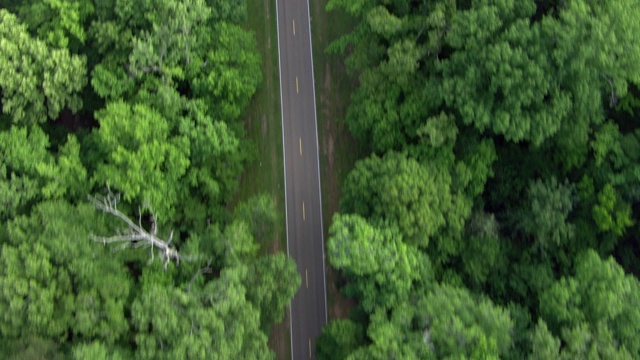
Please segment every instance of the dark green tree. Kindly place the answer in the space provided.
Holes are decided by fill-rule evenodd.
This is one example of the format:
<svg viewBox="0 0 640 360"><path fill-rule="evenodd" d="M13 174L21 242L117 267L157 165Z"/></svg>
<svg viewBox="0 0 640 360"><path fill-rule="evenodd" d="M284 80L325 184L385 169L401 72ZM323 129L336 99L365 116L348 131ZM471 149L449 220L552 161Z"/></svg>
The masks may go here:
<svg viewBox="0 0 640 360"><path fill-rule="evenodd" d="M2 293L0 304L3 315L0 321L0 330L5 338L16 338L27 336L39 336L62 344L71 336L79 340L97 339L110 344L122 339L129 331L128 321L125 317L125 308L132 285L124 266L102 246L97 246L87 240L91 231L103 231L104 224L89 205L72 206L62 201L43 202L33 209L30 216L21 216L8 223L0 237L3 257L0 266L0 286Z"/></svg>
<svg viewBox="0 0 640 360"><path fill-rule="evenodd" d="M361 325L349 319L337 319L323 326L322 335L318 338L316 348L317 357L322 360L345 359L360 346L364 343L364 332Z"/></svg>

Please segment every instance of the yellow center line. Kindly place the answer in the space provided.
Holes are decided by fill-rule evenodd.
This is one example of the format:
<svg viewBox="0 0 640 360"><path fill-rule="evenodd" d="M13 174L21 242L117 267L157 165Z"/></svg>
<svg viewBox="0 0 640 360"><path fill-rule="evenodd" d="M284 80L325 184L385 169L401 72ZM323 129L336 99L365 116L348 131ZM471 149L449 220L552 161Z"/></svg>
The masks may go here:
<svg viewBox="0 0 640 360"><path fill-rule="evenodd" d="M302 205L303 219L304 222L306 220L305 213L305 206L303 201Z"/></svg>
<svg viewBox="0 0 640 360"><path fill-rule="evenodd" d="M293 33L295 37L296 32L295 29L296 29L295 26L295 20L292 20L293 26Z"/></svg>
<svg viewBox="0 0 640 360"><path fill-rule="evenodd" d="M302 149L301 142L301 138L299 138L299 145L300 151L300 155L302 155Z"/></svg>
<svg viewBox="0 0 640 360"><path fill-rule="evenodd" d="M298 78L297 76L296 79L296 93L299 93Z"/></svg>
<svg viewBox="0 0 640 360"><path fill-rule="evenodd" d="M308 269L305 269L306 281L306 288L308 288Z"/></svg>

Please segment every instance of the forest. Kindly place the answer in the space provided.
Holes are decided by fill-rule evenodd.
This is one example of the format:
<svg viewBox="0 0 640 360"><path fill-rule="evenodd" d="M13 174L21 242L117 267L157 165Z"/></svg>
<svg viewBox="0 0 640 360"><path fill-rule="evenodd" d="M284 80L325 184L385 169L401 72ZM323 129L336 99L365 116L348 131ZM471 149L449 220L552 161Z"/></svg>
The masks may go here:
<svg viewBox="0 0 640 360"><path fill-rule="evenodd" d="M265 240L272 237L279 215L270 196L258 195L240 204L233 203L239 175L254 153L238 119L261 83L260 59L254 35L243 27L248 12L244 0L0 0L0 254L0 357L10 359L271 359L275 356L266 343L273 324L284 319L285 310L301 282L294 262L281 253L272 256L259 249Z"/></svg>
<svg viewBox="0 0 640 360"><path fill-rule="evenodd" d="M318 359L640 359L640 223L640 131L637 122L640 104L640 6L636 0L329 0L327 11L343 11L353 16L354 28L333 42L326 52L342 56L348 74L357 85L344 123L369 155L357 162L344 181L339 212L331 219L326 241L327 262L340 273L340 290L355 302L348 318L329 321L317 343ZM260 245L272 237L279 217L271 197L261 194L235 205L239 176L255 154L239 119L262 82L255 36L242 26L247 16L245 0L0 0L0 357L10 359L272 359L275 355L266 342L274 324L284 320L285 310L301 283L295 263L282 253L267 255Z"/></svg>
<svg viewBox="0 0 640 360"><path fill-rule="evenodd" d="M344 181L339 213L333 217L327 242L327 261L340 272L341 291L356 302L348 318L330 321L318 342L318 359L640 359L640 228L637 220L640 210L640 41L640 5L634 0L329 0L327 11L344 11L354 18L354 29L335 40L326 51L342 55L348 74L357 84L344 122L369 155L357 162Z"/></svg>

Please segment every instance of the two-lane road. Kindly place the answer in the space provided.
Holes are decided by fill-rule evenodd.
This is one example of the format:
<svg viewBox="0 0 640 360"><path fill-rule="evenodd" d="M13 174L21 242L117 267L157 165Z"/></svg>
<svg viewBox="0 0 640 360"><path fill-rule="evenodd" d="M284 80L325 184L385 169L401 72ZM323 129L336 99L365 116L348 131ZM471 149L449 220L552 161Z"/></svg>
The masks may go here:
<svg viewBox="0 0 640 360"><path fill-rule="evenodd" d="M277 16L283 139L288 253L297 263L298 271L302 278L302 285L293 300L290 309L292 358L296 360L315 358L315 338L320 335L322 326L327 320L325 284L324 252L316 112L310 27L309 5L308 0L276 0Z"/></svg>

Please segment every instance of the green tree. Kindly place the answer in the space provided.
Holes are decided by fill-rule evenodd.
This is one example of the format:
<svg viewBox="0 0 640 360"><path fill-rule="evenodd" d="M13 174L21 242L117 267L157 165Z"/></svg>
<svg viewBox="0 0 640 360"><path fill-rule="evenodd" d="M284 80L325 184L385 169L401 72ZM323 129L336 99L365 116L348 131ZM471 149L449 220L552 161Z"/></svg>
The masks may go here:
<svg viewBox="0 0 640 360"><path fill-rule="evenodd" d="M88 189L86 182L87 178L87 173L80 161L80 145L74 136L69 135L67 142L63 144L58 144L58 155L48 152L51 145L47 136L39 127L35 126L29 128L13 126L9 130L0 132L0 199L0 218L8 219L27 212L30 206L39 201L50 199L66 198L75 199L84 197Z"/></svg>
<svg viewBox="0 0 640 360"><path fill-rule="evenodd" d="M608 183L598 195L598 202L593 208L593 219L601 232L610 232L617 236L620 236L624 234L626 228L632 226L633 222L631 219L631 210L629 205L623 201L620 200L612 186Z"/></svg>
<svg viewBox="0 0 640 360"><path fill-rule="evenodd" d="M454 107L459 113L463 122L474 126L480 131L488 131L502 135L508 140L517 142L525 140L538 145L557 132L563 119L569 116L571 107L570 96L560 91L552 76L552 68L547 57L547 40L543 38L539 24L529 24L535 10L535 1L487 0L474 2L471 9L459 12L445 38L447 43L454 50L450 58L442 62L439 68L443 77L442 89L445 105Z"/></svg>
<svg viewBox="0 0 640 360"><path fill-rule="evenodd" d="M199 39L203 26L209 18L211 11L204 0L190 0L186 1L166 0L144 0L143 5L145 18L152 27L147 30L143 30L140 34L133 37L133 48L129 60L129 72L135 76L141 76L146 73L158 73L164 82L169 83L174 79L180 80L184 78L184 68L197 56L199 47L204 45ZM202 63L201 59L197 63Z"/></svg>
<svg viewBox="0 0 640 360"><path fill-rule="evenodd" d="M211 113L214 118L226 121L237 119L255 92L262 79L260 68L260 57L256 49L256 43L254 35L236 24L221 22L215 26L214 31L218 34L206 55L200 71L193 79L191 83L195 96L202 98L206 101L215 105L210 107Z"/></svg>
<svg viewBox="0 0 640 360"><path fill-rule="evenodd" d="M492 273L495 273L498 268L504 267L506 260L505 253L502 242L499 235L499 225L496 220L494 215L476 211L471 216L466 227L465 242L460 254L460 259L461 269L465 279L467 279L469 284L476 285L484 283Z"/></svg>
<svg viewBox="0 0 640 360"><path fill-rule="evenodd" d="M438 358L460 358L464 356L468 357L483 352L489 352L488 357L499 357L505 355L511 348L511 337L510 330L513 325L508 311L493 304L490 300L483 298L476 299L465 289L456 288L449 285L440 285L422 297L416 308L416 318L420 319L420 326L424 328L424 332L429 346Z"/></svg>
<svg viewBox="0 0 640 360"><path fill-rule="evenodd" d="M100 360L122 360L128 358L121 354L121 352L112 350L107 346L103 343L99 342L94 342L87 344L80 344L74 347L72 351L73 358L77 360L91 359Z"/></svg>
<svg viewBox="0 0 640 360"><path fill-rule="evenodd" d="M245 286L247 290L246 298L260 311L261 328L265 329L272 325L280 322L284 319L286 308L290 303L301 284L301 277L297 270L296 264L293 260L282 253L268 256L261 256L250 264L248 276L245 280Z"/></svg>
<svg viewBox="0 0 640 360"><path fill-rule="evenodd" d="M0 343L0 349L5 359L12 360L38 360L44 358L55 360L60 360L64 359L64 355L59 346L55 341L30 335L16 339L4 337Z"/></svg>
<svg viewBox="0 0 640 360"><path fill-rule="evenodd" d="M611 108L617 104L618 100L626 96L629 83L638 84L640 73L640 47L634 39L640 25L634 20L639 14L639 10L633 1L624 0L613 3L598 1L577 0L570 2L563 6L556 17L547 17L542 23L543 30L549 38L554 39L554 46L551 54L556 69L555 76L558 82L572 97L571 121L564 121L552 145L556 154L568 166L580 165L587 156L589 135L592 125L604 121L605 107Z"/></svg>
<svg viewBox="0 0 640 360"><path fill-rule="evenodd" d="M322 335L317 339L316 352L318 359L325 360L342 359L346 359L348 355L355 351L359 346L363 345L364 339L364 332L361 325L349 319L336 319L323 326Z"/></svg>
<svg viewBox="0 0 640 360"><path fill-rule="evenodd" d="M248 226L246 222L239 220L235 220L225 228L219 243L219 248L218 253L226 266L232 266L241 264L245 264L250 260L255 258L260 246L255 242Z"/></svg>
<svg viewBox="0 0 640 360"><path fill-rule="evenodd" d="M184 189L188 189L188 196L183 202L185 211L182 216L186 222L200 225L221 217L222 208L230 201L237 188L237 180L243 168L245 157L240 137L232 128L222 121L215 121L208 115L203 101L195 101L187 104L186 109L188 116L180 119L178 123L178 133L188 139L190 147L189 156L189 168L186 175L187 184L182 184ZM253 231L254 222L249 221L248 224Z"/></svg>
<svg viewBox="0 0 640 360"><path fill-rule="evenodd" d="M198 98L205 100L207 114L215 119L229 122L237 119L255 91L261 80L260 61L253 34L243 29L239 22L244 18L244 1L233 5L234 11L227 8L230 4L210 3L200 0L179 1L175 0L140 0L134 3L119 0L114 4L115 10L107 9L101 10L97 20L92 23L90 34L102 59L95 68L92 81L93 88L102 97L111 101L134 97L138 92L157 93L161 87L180 88L181 94L187 94L191 99ZM176 110L164 103L158 110ZM219 34L213 38L211 32Z"/></svg>
<svg viewBox="0 0 640 360"><path fill-rule="evenodd" d="M353 281L348 286L347 291L349 295L359 297L361 306L369 313L377 307L390 309L396 304L408 298L411 290L416 285L416 281L427 282L430 271L428 260L414 246L403 243L402 238L394 226L386 226L374 227L358 215L347 214L343 215L338 214L334 218L330 230L330 237L327 244L327 252L331 265L345 273Z"/></svg>
<svg viewBox="0 0 640 360"><path fill-rule="evenodd" d="M240 266L222 270L219 277L199 288L183 289L146 280L143 276L142 291L132 305L132 318L136 333L135 340L137 345L136 358L145 359L171 359L180 358L203 359L222 359L241 358L272 359L274 354L267 348L267 336L260 331L260 314L254 306L246 300L246 290L242 283L247 274L247 267ZM148 268L148 272L158 270Z"/></svg>
<svg viewBox="0 0 640 360"><path fill-rule="evenodd" d="M359 20L354 31L339 38L329 46L328 51L348 54L344 62L350 75L358 76L359 84L352 97L346 120L350 130L362 143L369 144L373 150L381 153L388 150L398 150L419 138L418 129L434 114L429 112L438 108L442 98L437 90L438 82L428 76L435 71L434 63L443 43L443 35L455 11L455 2L449 0L419 3L406 1L356 1L331 0L327 5L328 10L342 9Z"/></svg>
<svg viewBox="0 0 640 360"><path fill-rule="evenodd" d="M371 343L363 347L359 348L347 358L355 360L374 359L378 360L398 358L405 359L427 359L431 357L429 344L425 342L424 335L413 324L416 314L416 309L412 306L406 303L400 303L390 312L383 309L377 309L371 316L369 325L367 329L367 335Z"/></svg>
<svg viewBox="0 0 640 360"><path fill-rule="evenodd" d="M278 212L276 211L275 204L271 196L267 194L261 194L251 198L246 202L239 204L234 211L235 217L244 221L248 224L252 235L256 241L261 242L268 241L273 238L278 218Z"/></svg>
<svg viewBox="0 0 640 360"><path fill-rule="evenodd" d="M109 104L95 115L101 125L94 138L104 162L99 164L92 178L93 184L109 184L113 189L122 193L125 200L139 204L146 204L154 209L163 222L175 215L177 202L181 197L182 187L180 181L185 174L189 165L189 140L183 136L170 136L171 125L160 114L144 105L131 106L123 102Z"/></svg>
<svg viewBox="0 0 640 360"><path fill-rule="evenodd" d="M37 336L63 343L70 335L79 340L99 339L107 343L112 343L124 337L129 328L125 315L126 302L132 285L123 266L102 247L89 243L88 236L91 231L99 231L105 226L89 205L72 206L62 201L43 202L33 209L30 216L21 216L9 223L0 236L3 256L0 265L0 308L4 314L0 319L0 330L5 337L16 338L29 335Z"/></svg>
<svg viewBox="0 0 640 360"><path fill-rule="evenodd" d="M640 300L640 284L636 278L625 274L622 268L611 258L603 260L592 250L588 250L577 258L574 276L562 278L540 295L540 313L554 335L561 337L566 344L566 352L575 356L593 351L606 358L634 358L640 356L640 343L635 335L639 332L640 314L637 305ZM619 354L620 357L605 354Z"/></svg>
<svg viewBox="0 0 640 360"><path fill-rule="evenodd" d="M571 185L558 183L554 176L549 181L542 181L539 180L531 182L527 192L527 209L525 209L523 214L519 215L519 226L526 236L532 236L534 239L534 247L544 253L550 250L555 249L571 240L574 234L574 227L568 221L568 216L573 207L572 194L573 190Z"/></svg>
<svg viewBox="0 0 640 360"><path fill-rule="evenodd" d="M343 196L341 200L341 210L347 213L351 212L376 221L385 220L397 225L405 241L425 248L431 239L449 225L463 225L466 209L456 209L457 196L450 191L451 178L450 173L435 163L421 164L404 154L391 152L381 158L375 155L363 160L359 161L347 177L343 186Z"/></svg>
<svg viewBox="0 0 640 360"><path fill-rule="evenodd" d="M10 115L14 123L21 123L32 124L44 122L48 119L55 119L63 109L68 108L76 113L82 106L82 101L78 94L82 91L86 83L86 58L75 55L70 55L68 50L64 49L49 48L44 42L33 38L29 35L25 26L12 14L0 8L0 87L2 91L2 108L4 113Z"/></svg>
<svg viewBox="0 0 640 360"><path fill-rule="evenodd" d="M12 12L16 13L32 32L37 32L38 37L54 47L61 48L73 47L76 51L81 44L85 44L86 36L84 24L94 12L94 7L91 1L85 0L80 1L62 0L28 0L20 2L19 6L9 8Z"/></svg>
<svg viewBox="0 0 640 360"><path fill-rule="evenodd" d="M551 334L546 324L543 320L540 320L536 326L534 331L532 334L532 353L528 356L529 360L543 360L555 358L559 358L560 345L560 341Z"/></svg>

